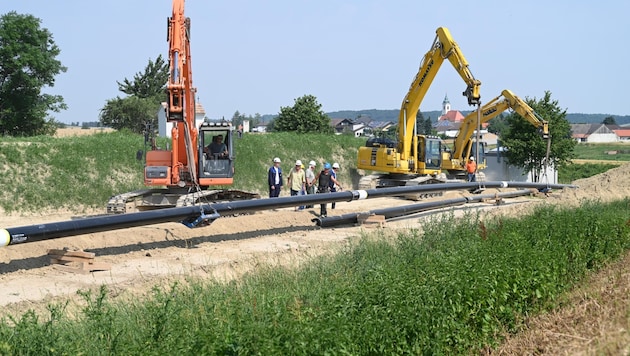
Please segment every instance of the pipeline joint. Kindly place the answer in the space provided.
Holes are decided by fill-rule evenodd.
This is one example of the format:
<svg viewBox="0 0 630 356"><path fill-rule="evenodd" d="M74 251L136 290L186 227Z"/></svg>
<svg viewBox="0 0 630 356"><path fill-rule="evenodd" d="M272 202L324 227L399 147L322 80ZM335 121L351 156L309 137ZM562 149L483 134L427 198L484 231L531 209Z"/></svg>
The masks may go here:
<svg viewBox="0 0 630 356"><path fill-rule="evenodd" d="M191 216L180 222L190 228L205 227L211 224L215 220L221 216L216 210L210 214L205 214L203 207L198 216Z"/></svg>

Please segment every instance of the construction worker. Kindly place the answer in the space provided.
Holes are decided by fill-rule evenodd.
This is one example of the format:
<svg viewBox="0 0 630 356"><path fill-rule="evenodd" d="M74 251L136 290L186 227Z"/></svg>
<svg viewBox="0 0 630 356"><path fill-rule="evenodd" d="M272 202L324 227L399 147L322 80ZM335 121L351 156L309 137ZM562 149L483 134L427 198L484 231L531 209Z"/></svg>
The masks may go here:
<svg viewBox="0 0 630 356"><path fill-rule="evenodd" d="M329 193L330 191L331 182L338 185L342 189L338 181L332 176L331 171L332 167L330 163L324 163L324 169L317 174L314 181L318 183L318 188L317 193ZM327 215L326 203L322 203L320 206L320 217L326 217Z"/></svg>
<svg viewBox="0 0 630 356"><path fill-rule="evenodd" d="M273 159L273 166L270 167L268 171L268 176L269 196L270 198L279 197L280 191L283 184L282 171L280 166L281 160L277 157Z"/></svg>
<svg viewBox="0 0 630 356"><path fill-rule="evenodd" d="M338 180L337 175L339 168L340 170L340 166L339 164L335 162L332 166L332 170L331 173L332 177ZM332 179L331 182L330 192L337 192L338 185L332 182ZM331 204L331 209L335 209L337 203L333 202Z"/></svg>
<svg viewBox="0 0 630 356"><path fill-rule="evenodd" d="M477 166L476 164L475 159L472 155L466 164L466 169L468 178L468 182L475 182L476 180L476 174Z"/></svg>
<svg viewBox="0 0 630 356"><path fill-rule="evenodd" d="M316 190L315 183L316 185L315 178L315 172L316 162L312 160L309 163L309 168L305 171L306 181L306 190L307 194L315 194ZM306 208L312 208L315 206L311 205L307 205Z"/></svg>

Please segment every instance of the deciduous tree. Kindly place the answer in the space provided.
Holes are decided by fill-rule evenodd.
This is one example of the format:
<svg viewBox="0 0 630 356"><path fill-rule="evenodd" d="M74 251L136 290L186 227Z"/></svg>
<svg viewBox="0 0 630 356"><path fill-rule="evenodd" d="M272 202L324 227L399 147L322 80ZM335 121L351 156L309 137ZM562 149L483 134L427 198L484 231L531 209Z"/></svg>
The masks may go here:
<svg viewBox="0 0 630 356"><path fill-rule="evenodd" d="M122 83L117 81L118 86L120 91L128 95L132 95L141 98L165 97L165 93L166 83L168 79L168 65L160 54L155 61L149 60L149 62L145 68L144 72L139 72L134 75L133 80L124 79Z"/></svg>
<svg viewBox="0 0 630 356"><path fill-rule="evenodd" d="M603 119L602 123L605 125L617 125L615 118L612 116L607 116L607 117Z"/></svg>
<svg viewBox="0 0 630 356"><path fill-rule="evenodd" d="M157 128L157 113L160 103L166 100L166 96L165 91L168 78L168 65L163 59L160 54L155 61L150 60L143 72L137 72L132 80L125 78L122 82L117 82L120 91L129 96L123 98L119 97L108 100L100 113L100 121L104 126L108 126L117 129L121 129L125 128L137 133L143 133L147 127Z"/></svg>
<svg viewBox="0 0 630 356"><path fill-rule="evenodd" d="M312 132L323 133L333 133L333 129L331 125L331 120L321 109L322 105L318 103L316 97L312 95L306 95L296 99L293 107L282 107L278 116L274 121L273 127L274 131L289 131L301 133L308 133Z"/></svg>
<svg viewBox="0 0 630 356"><path fill-rule="evenodd" d="M67 108L62 96L42 93L43 88L54 86L55 76L67 70L57 58L61 51L54 42L52 34L45 28L40 28L41 20L31 15L21 15L14 12L10 12L0 17L0 133L16 136L28 136L44 134L54 134L57 126L53 117L49 116L49 112L58 112Z"/></svg>
<svg viewBox="0 0 630 356"><path fill-rule="evenodd" d="M566 110L560 108L557 100L552 100L550 91L546 91L543 98L539 100L524 98L528 105L539 115L548 122L551 139L549 162L545 162L547 150L547 140L541 138L539 130L515 112L506 117L508 128L502 138L503 143L507 150L505 154L508 163L514 166L522 168L524 172L534 172L534 181L538 182L542 177L543 170L546 164L558 168L568 164L573 156L573 150L576 143L571 137L571 129L570 124L566 117Z"/></svg>
<svg viewBox="0 0 630 356"><path fill-rule="evenodd" d="M108 100L105 106L101 111L101 118L100 122L104 125L118 130L123 129L128 129L133 132L142 134L147 127L157 128L157 109L160 102L156 103L156 100L149 98L140 98L136 96L130 96L125 98L118 97Z"/></svg>

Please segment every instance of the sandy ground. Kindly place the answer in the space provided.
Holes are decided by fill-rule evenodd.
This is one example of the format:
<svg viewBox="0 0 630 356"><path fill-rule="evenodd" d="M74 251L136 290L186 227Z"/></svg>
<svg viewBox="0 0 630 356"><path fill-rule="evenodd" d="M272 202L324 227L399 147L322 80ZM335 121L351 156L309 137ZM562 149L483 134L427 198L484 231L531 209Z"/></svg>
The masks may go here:
<svg viewBox="0 0 630 356"><path fill-rule="evenodd" d="M145 282L149 285L164 277L209 276L224 279L233 278L257 264L266 262L275 263L286 253L293 258L317 255L328 250L328 246L360 235L362 230L371 231L375 229L356 226L349 226L321 229L312 220L319 212L318 207L295 212L293 208L288 208L259 212L255 214L220 218L207 227L190 229L179 223L167 223L42 241L8 246L0 250L0 281L3 287L0 291L0 305L4 306L16 303L36 303L51 297L72 295L76 290L106 284L112 286L131 286L141 291ZM96 253L96 261L112 263L111 271L94 272L89 275L79 275L55 269L47 255L48 249L82 250ZM397 198L378 198L370 200L338 203L335 210L329 209L329 216L411 203ZM49 222L70 220L77 217L66 212L45 216L0 216L0 227L14 227ZM414 227L419 226L419 215L388 222L386 229Z"/></svg>
<svg viewBox="0 0 630 356"><path fill-rule="evenodd" d="M223 280L233 278L261 263L290 263L327 252L348 240L360 237L363 232L372 232L375 228L363 226L346 226L320 229L312 220L319 212L319 204L315 208L296 212L292 207L233 217L219 218L208 227L190 229L179 223L168 223L12 245L0 250L0 306L6 306L11 312L20 311L63 297L74 297L77 290L96 287L105 284L115 289L123 289L128 293L141 293L162 282L192 276L219 278ZM48 249L81 250L96 253L96 261L111 263L111 270L93 272L87 275L66 272L55 268L47 254ZM335 211L328 208L330 216L416 203L396 198L377 198L359 201L337 203ZM60 213L44 216L0 216L0 227L15 227L80 218L68 213ZM414 227L419 228L423 219L434 213L427 212L390 220L386 223L385 232ZM516 208L526 203L521 198L508 200L501 207L488 203L472 204L454 209L457 215L472 209L486 210ZM462 196L461 192L451 192L444 197Z"/></svg>
<svg viewBox="0 0 630 356"><path fill-rule="evenodd" d="M294 264L307 258L328 252L375 229L362 226L347 226L323 229L318 227L311 221L320 210L316 208L297 212L292 208L260 212L255 214L221 218L205 228L190 229L178 223L169 223L13 245L0 249L0 315L21 313L29 309L44 310L47 304L61 300L80 300L76 292L105 284L111 289L113 298L142 295L155 286L190 277L232 279L265 263L278 264ZM511 198L501 205L486 203L471 204L451 210L459 215L474 209L491 214L520 214L538 204L578 204L583 199L600 199L605 201L630 196L630 164L618 167L599 176L576 182L580 188L554 192L548 197ZM96 261L111 263L111 270L80 274L60 270L51 265L47 249L87 250L96 254ZM360 201L337 203L337 209L328 211L330 216L413 203L395 198L377 198ZM0 227L15 227L55 221L65 221L74 218L71 213L60 212L43 216L0 216ZM422 222L437 212L427 212L388 221L382 231L394 232L398 229L421 228ZM445 196L462 195L459 191Z"/></svg>
<svg viewBox="0 0 630 356"><path fill-rule="evenodd" d="M79 136L88 135L100 132L113 132L114 130L110 128L88 128L84 129L80 127L74 126L69 126L65 128L58 128L55 137Z"/></svg>

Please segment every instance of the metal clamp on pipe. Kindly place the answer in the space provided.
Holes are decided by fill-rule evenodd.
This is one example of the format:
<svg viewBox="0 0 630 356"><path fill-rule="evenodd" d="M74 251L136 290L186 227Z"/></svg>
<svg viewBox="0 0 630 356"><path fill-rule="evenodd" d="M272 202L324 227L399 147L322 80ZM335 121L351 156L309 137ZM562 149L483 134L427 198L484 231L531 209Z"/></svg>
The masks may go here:
<svg viewBox="0 0 630 356"><path fill-rule="evenodd" d="M200 215L196 217L193 216L181 221L181 223L190 228L203 227L210 225L213 221L220 217L220 214L215 210L211 215L206 215L202 206L201 210Z"/></svg>

